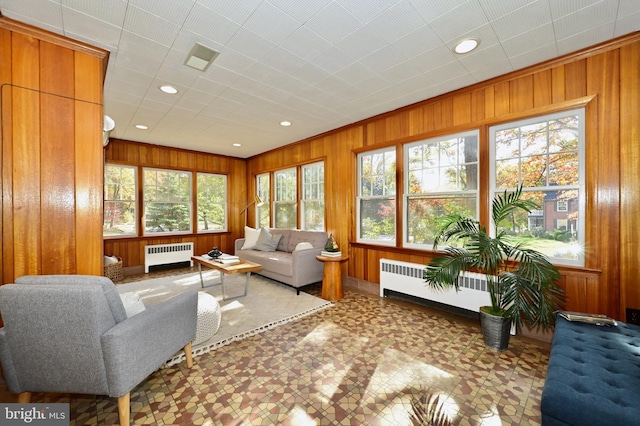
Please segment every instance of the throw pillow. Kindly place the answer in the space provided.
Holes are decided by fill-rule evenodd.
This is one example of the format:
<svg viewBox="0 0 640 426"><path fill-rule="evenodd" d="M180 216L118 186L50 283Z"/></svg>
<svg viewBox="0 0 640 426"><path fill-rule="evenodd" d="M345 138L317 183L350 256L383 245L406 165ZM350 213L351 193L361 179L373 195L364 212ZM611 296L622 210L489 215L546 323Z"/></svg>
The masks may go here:
<svg viewBox="0 0 640 426"><path fill-rule="evenodd" d="M294 251L305 250L314 248L313 247L313 245L311 243L307 242L301 242L297 244Z"/></svg>
<svg viewBox="0 0 640 426"><path fill-rule="evenodd" d="M260 230L246 226L245 227L245 241L241 249L244 250L253 249L257 241L260 234Z"/></svg>
<svg viewBox="0 0 640 426"><path fill-rule="evenodd" d="M140 297L137 293L131 292L119 294L123 304L128 318L146 310L146 308Z"/></svg>
<svg viewBox="0 0 640 426"><path fill-rule="evenodd" d="M275 251L281 238L282 238L282 234L271 234L267 229L263 227L260 231L258 239L254 247L255 250L264 251Z"/></svg>

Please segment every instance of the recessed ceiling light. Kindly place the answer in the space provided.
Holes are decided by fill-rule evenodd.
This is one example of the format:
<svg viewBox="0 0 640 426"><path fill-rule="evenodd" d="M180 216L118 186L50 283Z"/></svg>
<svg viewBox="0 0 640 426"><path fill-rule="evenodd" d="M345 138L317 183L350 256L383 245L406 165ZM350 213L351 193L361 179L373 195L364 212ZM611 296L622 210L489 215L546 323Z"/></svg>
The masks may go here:
<svg viewBox="0 0 640 426"><path fill-rule="evenodd" d="M454 51L455 53L462 54L468 53L476 49L479 44L479 40L475 39L466 39L461 41L455 46Z"/></svg>
<svg viewBox="0 0 640 426"><path fill-rule="evenodd" d="M178 93L178 90L172 86L168 85L163 85L158 88L162 91L162 92L170 94L174 94Z"/></svg>
<svg viewBox="0 0 640 426"><path fill-rule="evenodd" d="M287 127L292 125L293 124L289 121L281 121L280 124L282 126Z"/></svg>
<svg viewBox="0 0 640 426"><path fill-rule="evenodd" d="M134 126L138 129L145 130L149 129L148 128L148 126L142 124L138 124Z"/></svg>
<svg viewBox="0 0 640 426"><path fill-rule="evenodd" d="M243 146L239 143L233 143L232 145L235 147L240 147Z"/></svg>

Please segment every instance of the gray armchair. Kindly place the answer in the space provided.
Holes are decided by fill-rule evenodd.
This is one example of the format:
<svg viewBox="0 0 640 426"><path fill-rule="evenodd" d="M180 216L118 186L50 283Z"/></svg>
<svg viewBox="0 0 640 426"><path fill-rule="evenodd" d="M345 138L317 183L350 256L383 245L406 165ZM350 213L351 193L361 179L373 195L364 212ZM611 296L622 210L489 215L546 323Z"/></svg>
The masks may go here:
<svg viewBox="0 0 640 426"><path fill-rule="evenodd" d="M184 348L188 367L192 366L191 341L195 338L197 313L197 292L181 293L160 304L149 306L142 312L128 318L115 286L109 278L83 275L49 275L45 276L28 276L17 279L16 284L0 285L0 312L5 326L0 331L0 360L9 391L18 394L18 402L30 402L31 392L73 393L106 395L118 398L118 409L121 425L128 425L130 417L130 391L179 351Z"/></svg>

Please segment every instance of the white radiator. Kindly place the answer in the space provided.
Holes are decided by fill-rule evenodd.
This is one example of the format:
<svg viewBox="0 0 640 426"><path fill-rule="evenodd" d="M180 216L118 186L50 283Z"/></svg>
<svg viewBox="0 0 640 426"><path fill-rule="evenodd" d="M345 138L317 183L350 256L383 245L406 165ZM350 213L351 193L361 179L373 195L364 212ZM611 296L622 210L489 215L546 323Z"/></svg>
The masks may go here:
<svg viewBox="0 0 640 426"><path fill-rule="evenodd" d="M145 273L149 273L149 267L152 266L163 265L182 262L190 262L190 265L193 266L193 262L191 258L194 252L194 242L188 242L186 243L177 243L169 244L149 245L145 246Z"/></svg>
<svg viewBox="0 0 640 426"><path fill-rule="evenodd" d="M483 274L465 272L460 277L460 288L458 292L453 287L442 290L433 289L427 285L424 279L425 265L386 259L380 259L380 296L384 298L386 289L409 295L476 312L479 311L480 306L486 306L491 304L486 278Z"/></svg>

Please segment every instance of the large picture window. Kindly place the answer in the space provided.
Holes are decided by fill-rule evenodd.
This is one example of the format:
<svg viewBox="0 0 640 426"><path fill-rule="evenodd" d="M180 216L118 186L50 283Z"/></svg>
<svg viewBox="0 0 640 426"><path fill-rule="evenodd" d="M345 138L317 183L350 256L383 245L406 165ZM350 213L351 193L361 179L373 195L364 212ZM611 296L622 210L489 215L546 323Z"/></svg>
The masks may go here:
<svg viewBox="0 0 640 426"><path fill-rule="evenodd" d="M405 218L404 224L405 246L429 249L433 247L434 237L438 230L440 217L450 214L457 214L477 218L478 194L478 131L455 134L409 144L404 146L405 170L404 182Z"/></svg>
<svg viewBox="0 0 640 426"><path fill-rule="evenodd" d="M192 209L191 172L171 170L143 168L144 216L144 235L191 233L192 229L191 219L192 215Z"/></svg>
<svg viewBox="0 0 640 426"><path fill-rule="evenodd" d="M324 230L324 163L320 162L302 166L302 211L301 215L302 221L302 229L309 230L320 231Z"/></svg>
<svg viewBox="0 0 640 426"><path fill-rule="evenodd" d="M497 126L490 128L492 162L492 195L497 192L510 191L522 184L525 195L536 202L540 208L528 214L519 214L498 225L501 231L507 232L515 242L521 241L549 256L553 262L583 267L584 218L584 110L580 109Z"/></svg>
<svg viewBox="0 0 640 426"><path fill-rule="evenodd" d="M358 154L358 188L357 213L358 219L357 237L358 241L382 244L395 244L396 224L396 156L395 147Z"/></svg>
<svg viewBox="0 0 640 426"><path fill-rule="evenodd" d="M105 166L104 193L104 210L103 237L116 237L137 236L137 167L114 165L109 164Z"/></svg>
<svg viewBox="0 0 640 426"><path fill-rule="evenodd" d="M198 232L202 233L209 232L219 232L227 230L227 218L226 214L227 210L227 176L216 174L198 173L196 185L197 191L197 208Z"/></svg>
<svg viewBox="0 0 640 426"><path fill-rule="evenodd" d="M262 205L256 206L257 228L265 227L270 227L270 204L271 200L270 193L270 174L268 173L256 176L257 194L262 201Z"/></svg>
<svg viewBox="0 0 640 426"><path fill-rule="evenodd" d="M274 218L274 223L276 228L287 228L291 229L296 228L297 224L297 172L296 168L291 168L274 172L274 200L273 204Z"/></svg>

